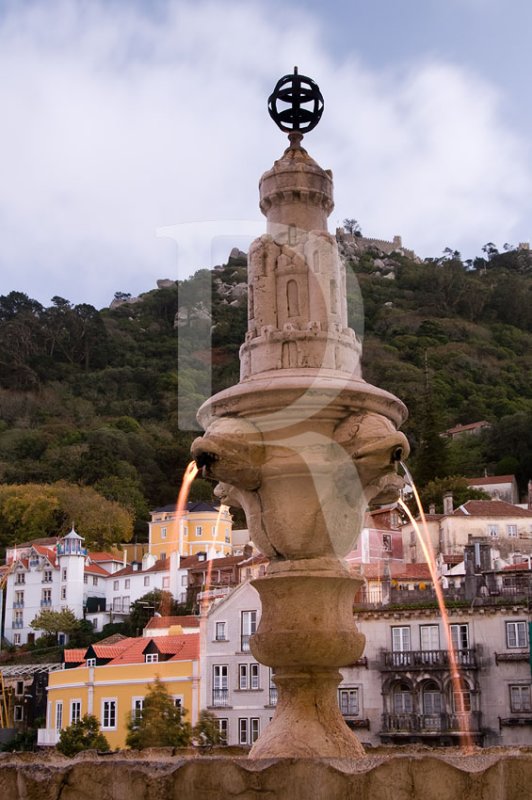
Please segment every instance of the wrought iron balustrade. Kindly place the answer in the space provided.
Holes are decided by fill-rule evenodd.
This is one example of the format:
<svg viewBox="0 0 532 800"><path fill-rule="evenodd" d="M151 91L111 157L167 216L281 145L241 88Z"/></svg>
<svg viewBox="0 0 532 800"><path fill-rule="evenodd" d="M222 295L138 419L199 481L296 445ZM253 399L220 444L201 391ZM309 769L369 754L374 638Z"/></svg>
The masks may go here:
<svg viewBox="0 0 532 800"><path fill-rule="evenodd" d="M413 733L418 734L474 732L480 731L480 712L474 711L462 713L454 712L450 713L428 714L411 714L407 713L391 714L382 714L382 733L408 734Z"/></svg>

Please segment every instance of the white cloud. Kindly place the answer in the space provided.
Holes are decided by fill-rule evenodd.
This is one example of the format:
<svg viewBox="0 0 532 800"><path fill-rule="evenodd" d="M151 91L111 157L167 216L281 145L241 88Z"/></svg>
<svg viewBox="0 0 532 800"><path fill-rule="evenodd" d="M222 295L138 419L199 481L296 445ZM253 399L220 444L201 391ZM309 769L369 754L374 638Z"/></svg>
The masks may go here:
<svg viewBox="0 0 532 800"><path fill-rule="evenodd" d="M359 218L366 233L386 238L401 232L406 243L425 254L437 255L446 245L477 250L485 240L510 240L524 213L525 190L530 177L523 146L500 119L497 95L481 79L445 63L415 63L410 74L373 74L355 59L339 64L336 56L323 50L315 17L272 13L272 6L239 2L175 2L147 4L42 0L27 4L10 4L0 25L0 102L3 121L0 130L0 293L20 289L46 303L54 293L100 306L110 301L115 290L138 292L153 287L155 280L204 263L177 264L173 245L155 237L157 227L197 220L258 220L257 187L259 176L281 152L285 141L266 116L266 99L278 77L297 65L319 82L327 102L323 121L306 143L318 161L335 172L337 207L330 224L346 215Z"/></svg>

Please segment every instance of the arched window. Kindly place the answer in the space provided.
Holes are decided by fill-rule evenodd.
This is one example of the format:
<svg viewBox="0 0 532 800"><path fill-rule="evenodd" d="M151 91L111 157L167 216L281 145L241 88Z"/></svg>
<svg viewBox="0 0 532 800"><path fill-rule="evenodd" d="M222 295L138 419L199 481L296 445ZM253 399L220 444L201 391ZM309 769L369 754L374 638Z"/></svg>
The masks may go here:
<svg viewBox="0 0 532 800"><path fill-rule="evenodd" d="M299 292L297 282L294 280L288 280L286 288L287 296L287 300L288 316L291 317L299 315Z"/></svg>
<svg viewBox="0 0 532 800"><path fill-rule="evenodd" d="M413 710L413 702L411 689L408 684L402 682L396 686L393 692L393 707L394 713L399 714L406 713L411 714Z"/></svg>
<svg viewBox="0 0 532 800"><path fill-rule="evenodd" d="M441 713L442 709L442 697L441 692L438 686L435 682L431 681L424 684L422 693L423 711L424 715L437 715Z"/></svg>

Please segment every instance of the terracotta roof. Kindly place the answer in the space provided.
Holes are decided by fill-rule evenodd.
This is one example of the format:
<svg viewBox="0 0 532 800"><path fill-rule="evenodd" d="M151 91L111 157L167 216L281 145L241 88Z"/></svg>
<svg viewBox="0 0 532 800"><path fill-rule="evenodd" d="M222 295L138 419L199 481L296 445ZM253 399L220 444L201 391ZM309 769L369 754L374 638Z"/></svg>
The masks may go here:
<svg viewBox="0 0 532 800"><path fill-rule="evenodd" d="M143 663L145 660L144 651L151 639L143 637L136 637L138 638L129 639L127 644L120 653L115 656L109 663L113 664L130 663Z"/></svg>
<svg viewBox="0 0 532 800"><path fill-rule="evenodd" d="M131 638L126 638L112 644L103 644L95 643L91 646L98 658L103 658L114 659L130 646L133 639Z"/></svg>
<svg viewBox="0 0 532 800"><path fill-rule="evenodd" d="M115 633L99 641L98 644L103 645L114 645L127 639L132 638L119 633Z"/></svg>
<svg viewBox="0 0 532 800"><path fill-rule="evenodd" d="M109 561L122 562L123 558L119 555L110 553L105 551L97 552L89 551L88 555L91 561Z"/></svg>
<svg viewBox="0 0 532 800"><path fill-rule="evenodd" d="M84 572L95 575L99 575L104 577L108 577L112 574L114 575L97 564L87 564L84 568Z"/></svg>
<svg viewBox="0 0 532 800"><path fill-rule="evenodd" d="M169 628L173 626L180 625L183 627L199 627L200 621L198 617L191 615L186 616L164 616L152 617L146 625L145 629L162 629Z"/></svg>
<svg viewBox="0 0 532 800"><path fill-rule="evenodd" d="M189 638L193 638L199 641L199 634L180 634L178 635L172 635L154 638L153 641L159 652L166 655L170 654L173 656L181 654Z"/></svg>
<svg viewBox="0 0 532 800"><path fill-rule="evenodd" d="M155 572L168 571L170 568L170 559L160 560L159 558L153 566L147 569L133 569L132 564L126 567L111 573L113 578L118 578L124 576L135 574L143 574L143 575Z"/></svg>
<svg viewBox="0 0 532 800"><path fill-rule="evenodd" d="M502 571L512 571L516 572L531 571L532 569L528 561L523 561L525 562L520 562L515 564L506 566L502 568Z"/></svg>
<svg viewBox="0 0 532 800"><path fill-rule="evenodd" d="M500 500L469 500L453 512L456 516L467 516L506 517L527 517L532 519L532 511L530 511Z"/></svg>
<svg viewBox="0 0 532 800"><path fill-rule="evenodd" d="M476 422L462 425L463 424L459 424L453 427L454 428L447 429L446 433L451 434L469 430L473 430L482 427L491 427L490 423L485 420Z"/></svg>
<svg viewBox="0 0 532 800"><path fill-rule="evenodd" d="M72 649L65 649L64 654L64 663L82 663L85 659L85 655L87 648L74 648Z"/></svg>
<svg viewBox="0 0 532 800"><path fill-rule="evenodd" d="M152 641L159 652L166 655L173 654L169 660L176 661L199 659L199 634L181 634L183 635L158 637L154 638L150 637L141 637L129 640L132 644L124 649L119 655L110 662L112 664L141 663L145 663L145 650Z"/></svg>
<svg viewBox="0 0 532 800"><path fill-rule="evenodd" d="M466 480L469 485L485 485L507 483L512 483L516 480L514 475L502 475L500 476L493 476L474 478L470 478Z"/></svg>
<svg viewBox="0 0 532 800"><path fill-rule="evenodd" d="M179 651L168 660L175 661L198 660L200 656L200 638L199 634L189 634L182 637L183 641Z"/></svg>
<svg viewBox="0 0 532 800"><path fill-rule="evenodd" d="M464 557L463 554L461 555L444 554L442 557L444 562L449 565L450 564L456 565L464 561Z"/></svg>

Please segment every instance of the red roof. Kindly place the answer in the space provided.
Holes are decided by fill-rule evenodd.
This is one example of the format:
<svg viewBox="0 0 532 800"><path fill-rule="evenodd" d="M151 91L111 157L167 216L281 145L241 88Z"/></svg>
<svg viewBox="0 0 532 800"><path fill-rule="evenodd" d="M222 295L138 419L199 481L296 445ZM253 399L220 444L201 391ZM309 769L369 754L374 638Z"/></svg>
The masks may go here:
<svg viewBox="0 0 532 800"><path fill-rule="evenodd" d="M500 500L469 500L454 511L454 515L464 516L468 515L473 516L500 517L525 517L532 518L532 511L527 510Z"/></svg>
<svg viewBox="0 0 532 800"><path fill-rule="evenodd" d="M502 571L516 571L520 572L525 571L531 571L531 567L528 561L523 561L525 562L520 562L515 564L503 567Z"/></svg>
<svg viewBox="0 0 532 800"><path fill-rule="evenodd" d="M64 654L64 663L75 663L79 664L85 660L85 655L87 648L75 648L71 649L65 649Z"/></svg>
<svg viewBox="0 0 532 800"><path fill-rule="evenodd" d="M97 564L87 564L84 568L84 572L86 573L108 577L112 574Z"/></svg>
<svg viewBox="0 0 532 800"><path fill-rule="evenodd" d="M199 627L200 622L198 617L191 615L186 616L162 616L152 617L146 625L146 629L163 629L178 625L185 627Z"/></svg>
<svg viewBox="0 0 532 800"><path fill-rule="evenodd" d="M466 424L459 424L447 430L446 433L451 434L458 433L464 431L469 431L484 427L491 427L490 423L484 420L478 422Z"/></svg>
<svg viewBox="0 0 532 800"><path fill-rule="evenodd" d="M486 476L478 478L473 478L467 479L468 485L486 485L497 484L512 483L516 480L514 475L502 475L500 476Z"/></svg>
<svg viewBox="0 0 532 800"><path fill-rule="evenodd" d="M110 664L131 663L143 663L145 660L144 651L151 639L143 637L136 638L131 638L127 640L127 646L111 660Z"/></svg>
<svg viewBox="0 0 532 800"><path fill-rule="evenodd" d="M184 635L182 645L178 652L169 659L171 661L177 661L198 660L200 655L200 639L199 634Z"/></svg>
<svg viewBox="0 0 532 800"><path fill-rule="evenodd" d="M104 551L98 552L89 551L88 555L91 561L109 561L122 562L123 558L121 556Z"/></svg>
<svg viewBox="0 0 532 800"><path fill-rule="evenodd" d="M159 559L152 567L145 569L135 569L130 565L112 573L113 578L125 576L133 574L146 574L155 572L168 571L170 567L170 560L168 559L163 560Z"/></svg>
<svg viewBox="0 0 532 800"><path fill-rule="evenodd" d="M178 636L148 637L141 637L129 640L132 644L126 648L115 658L109 663L113 664L140 663L145 663L145 651L149 644L153 642L160 654L173 655L169 660L176 661L199 659L199 634L183 634Z"/></svg>
<svg viewBox="0 0 532 800"><path fill-rule="evenodd" d="M104 658L113 659L120 655L125 650L129 647L134 639L130 637L114 643L112 644L102 644L94 643L92 646L97 658Z"/></svg>

